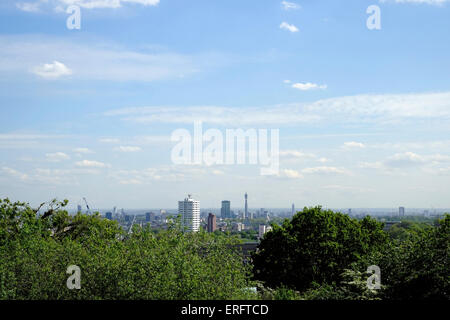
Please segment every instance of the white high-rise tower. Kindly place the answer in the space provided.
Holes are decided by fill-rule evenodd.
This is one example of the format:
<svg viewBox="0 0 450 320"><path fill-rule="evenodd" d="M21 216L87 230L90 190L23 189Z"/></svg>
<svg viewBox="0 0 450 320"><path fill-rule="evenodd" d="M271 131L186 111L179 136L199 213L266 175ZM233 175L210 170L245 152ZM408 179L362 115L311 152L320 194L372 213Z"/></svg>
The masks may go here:
<svg viewBox="0 0 450 320"><path fill-rule="evenodd" d="M188 198L185 198L184 201L179 201L178 211L181 216L183 225L186 231L191 232L198 232L200 227L200 202L195 200L191 198L191 195L188 195Z"/></svg>
<svg viewBox="0 0 450 320"><path fill-rule="evenodd" d="M245 219L249 218L248 213L248 205L247 201L248 197L247 193L245 193L245 206L244 219Z"/></svg>

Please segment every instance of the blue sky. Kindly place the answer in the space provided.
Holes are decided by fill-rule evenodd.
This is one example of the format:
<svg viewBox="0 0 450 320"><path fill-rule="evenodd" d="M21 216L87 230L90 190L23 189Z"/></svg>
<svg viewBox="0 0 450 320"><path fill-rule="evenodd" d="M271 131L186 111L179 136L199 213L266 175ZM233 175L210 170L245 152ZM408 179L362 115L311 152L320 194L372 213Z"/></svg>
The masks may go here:
<svg viewBox="0 0 450 320"><path fill-rule="evenodd" d="M232 207L243 207L243 193L248 192L251 207L289 207L293 201L298 207L320 204L330 207L450 207L448 184L450 177L450 40L450 1L436 0L254 1L116 0L8 0L0 3L0 196L37 204L55 197L69 199L74 206L83 197L88 198L94 207L107 208L114 206L129 208L172 207L189 192L201 201L202 207L218 207L223 199L232 200ZM193 120L202 120L204 127L218 130L259 128L280 130L280 173L275 176L261 176L257 165L181 166L171 162L171 133L180 127L193 131ZM81 6L81 30L68 30L66 8L72 4ZM374 4L381 9L381 31L366 28L367 7Z"/></svg>

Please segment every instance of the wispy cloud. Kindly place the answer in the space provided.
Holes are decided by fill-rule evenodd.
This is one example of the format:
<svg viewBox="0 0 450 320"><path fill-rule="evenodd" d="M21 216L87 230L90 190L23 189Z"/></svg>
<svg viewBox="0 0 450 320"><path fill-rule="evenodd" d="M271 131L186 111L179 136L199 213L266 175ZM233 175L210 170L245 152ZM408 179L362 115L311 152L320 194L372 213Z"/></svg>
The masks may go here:
<svg viewBox="0 0 450 320"><path fill-rule="evenodd" d="M72 137L67 135L55 135L35 133L4 133L0 135L0 148L11 149L41 149L45 146L51 146L54 140L58 140L61 141L62 139Z"/></svg>
<svg viewBox="0 0 450 320"><path fill-rule="evenodd" d="M301 159L309 159L317 157L314 154L310 153L306 153L301 151L293 150L281 150L279 153L280 157L290 159L288 158Z"/></svg>
<svg viewBox="0 0 450 320"><path fill-rule="evenodd" d="M15 35L13 36L0 36L0 74L17 77L25 75L30 72L47 79L71 75L71 80L98 80L124 82L129 81L137 81L148 82L160 80L177 79L201 72L207 71L228 63L229 58L219 53L208 52L188 55L170 52L166 50L148 48L148 47L132 50L113 43L100 42L91 39L83 42L71 41L64 38L47 36Z"/></svg>
<svg viewBox="0 0 450 320"><path fill-rule="evenodd" d="M101 138L98 140L100 143L111 144L115 144L120 143L120 139L116 138Z"/></svg>
<svg viewBox="0 0 450 320"><path fill-rule="evenodd" d="M70 158L71 157L62 152L57 152L55 153L48 153L45 155L47 160L51 162L59 162L65 160L69 160Z"/></svg>
<svg viewBox="0 0 450 320"><path fill-rule="evenodd" d="M80 154L91 154L95 152L93 151L88 148L76 148L72 150L75 151L73 152Z"/></svg>
<svg viewBox="0 0 450 320"><path fill-rule="evenodd" d="M40 6L42 2L38 1L36 2L22 2L16 3L16 7L20 10L27 12L39 12L40 10Z"/></svg>
<svg viewBox="0 0 450 320"><path fill-rule="evenodd" d="M349 171L343 168L332 167L324 166L320 166L318 167L314 167L306 168L301 170L301 173L306 174L317 174L322 175L327 174L349 174Z"/></svg>
<svg viewBox="0 0 450 320"><path fill-rule="evenodd" d="M157 6L160 2L160 0L35 0L35 2L20 2L16 3L16 7L22 11L33 12L38 12L48 8L48 12L53 8L53 12L64 12L67 7L71 5L76 5L84 9L116 9L128 4L135 5L140 5L145 7L150 6Z"/></svg>
<svg viewBox="0 0 450 320"><path fill-rule="evenodd" d="M2 167L0 170L1 173L0 178L5 179L10 183L18 183L28 185L36 185L40 187L44 186L59 186L66 185L72 187L79 184L79 177L87 175L91 177L100 173L98 169L86 168L61 169L39 168L34 168L27 171L19 170L9 167Z"/></svg>
<svg viewBox="0 0 450 320"><path fill-rule="evenodd" d="M137 146L120 146L115 148L114 147L114 151L124 152L128 153L131 152L137 152L142 151L142 148L141 148Z"/></svg>
<svg viewBox="0 0 450 320"><path fill-rule="evenodd" d="M131 185L143 185L151 183L155 181L176 182L184 181L186 180L191 181L194 179L202 179L206 177L217 176L223 176L225 172L214 167L207 167L203 166L201 167L186 165L162 165L160 166L140 169L126 170L117 170L109 173L109 177L115 180L120 184Z"/></svg>
<svg viewBox="0 0 450 320"><path fill-rule="evenodd" d="M296 83L292 84L292 88L294 88L302 91L306 91L318 89L326 89L327 87L327 85L320 85L313 83L308 82L306 83Z"/></svg>
<svg viewBox="0 0 450 320"><path fill-rule="evenodd" d="M343 146L343 148L347 149L364 148L365 148L365 145L363 143L359 142L352 141L350 142L345 142Z"/></svg>
<svg viewBox="0 0 450 320"><path fill-rule="evenodd" d="M160 0L56 0L59 2L66 5L77 5L83 8L89 9L104 8L118 8L125 4L129 3L134 4L139 4L145 6L155 6L159 4Z"/></svg>
<svg viewBox="0 0 450 320"><path fill-rule="evenodd" d="M78 167L91 168L105 168L110 167L110 165L99 161L89 160L83 160L75 163L75 165Z"/></svg>
<svg viewBox="0 0 450 320"><path fill-rule="evenodd" d="M297 10L301 8L302 7L298 4L293 2L283 1L281 3L284 10Z"/></svg>
<svg viewBox="0 0 450 320"><path fill-rule="evenodd" d="M394 2L400 4L419 4L438 5L436 6L442 5L449 2L449 0L380 0L381 3L392 2Z"/></svg>
<svg viewBox="0 0 450 320"><path fill-rule="evenodd" d="M400 173L405 170L411 169L414 170L421 169L430 173L438 173L446 170L450 164L450 155L435 154L423 155L412 152L403 152L401 153L397 153L384 159L384 160L372 162L361 162L358 167L365 169L375 169L387 174Z"/></svg>
<svg viewBox="0 0 450 320"><path fill-rule="evenodd" d="M222 126L227 125L237 126L258 125L289 125L309 123L316 123L322 121L329 123L353 123L370 122L382 124L389 124L396 121L422 121L426 119L435 119L442 122L447 122L450 118L450 92L435 93L362 95L339 97L319 100L311 103L302 103L261 107L252 107L240 108L213 106L172 107L135 107L111 110L103 114L108 117L118 117L125 121L145 124L158 122L162 123L185 124L192 124L195 120Z"/></svg>
<svg viewBox="0 0 450 320"><path fill-rule="evenodd" d="M15 169L8 167L5 166L1 168L2 172L5 174L18 179L22 181L26 181L29 177L28 175Z"/></svg>
<svg viewBox="0 0 450 320"><path fill-rule="evenodd" d="M291 169L282 169L279 175L280 178L297 179L301 179L305 177L299 172L299 171Z"/></svg>

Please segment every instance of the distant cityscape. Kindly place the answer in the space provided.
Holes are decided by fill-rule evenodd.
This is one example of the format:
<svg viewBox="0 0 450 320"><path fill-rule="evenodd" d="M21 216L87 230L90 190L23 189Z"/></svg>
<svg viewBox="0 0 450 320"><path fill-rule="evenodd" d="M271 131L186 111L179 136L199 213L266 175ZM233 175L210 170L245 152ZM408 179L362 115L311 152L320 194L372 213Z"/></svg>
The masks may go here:
<svg viewBox="0 0 450 320"><path fill-rule="evenodd" d="M211 232L229 232L234 233L251 232L256 236L251 241L258 241L267 232L271 230L271 222L280 223L287 218L291 218L297 212L294 202L287 208L249 208L248 196L246 192L243 196L243 207L236 207L232 209L231 200L222 200L220 208L200 208L200 201L194 199L189 194L185 199L178 202L178 209L169 208L147 209L127 209L114 207L110 209L94 209L89 206L87 199L83 198L84 205L78 203L75 213L79 212L91 214L97 212L107 219L117 221L121 227L131 233L133 225L145 226L149 223L152 229L164 229L179 216L186 232L197 232L201 229ZM337 212L345 213L354 218L362 218L368 215L376 218L385 223L387 227L398 222L394 219L409 216L417 216L433 218L438 218L450 210L443 208L408 208L401 206L397 208L343 208L339 209L325 208ZM299 206L298 210L304 208Z"/></svg>

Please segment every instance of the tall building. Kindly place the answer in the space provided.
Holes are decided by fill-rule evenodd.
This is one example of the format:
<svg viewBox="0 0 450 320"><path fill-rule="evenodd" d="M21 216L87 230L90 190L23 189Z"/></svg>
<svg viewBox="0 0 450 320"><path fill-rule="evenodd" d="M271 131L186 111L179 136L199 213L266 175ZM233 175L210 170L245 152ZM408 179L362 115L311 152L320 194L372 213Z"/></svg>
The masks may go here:
<svg viewBox="0 0 450 320"><path fill-rule="evenodd" d="M399 207L399 216L404 216L405 214L405 208L403 207Z"/></svg>
<svg viewBox="0 0 450 320"><path fill-rule="evenodd" d="M258 236L259 240L261 240L264 236L264 234L272 230L272 227L270 226L263 225L259 225Z"/></svg>
<svg viewBox="0 0 450 320"><path fill-rule="evenodd" d="M214 214L210 213L209 212L208 219L207 230L208 232L212 232L216 231L217 227L216 222L216 216Z"/></svg>
<svg viewBox="0 0 450 320"><path fill-rule="evenodd" d="M155 220L155 213L153 212L148 212L144 215L146 215L146 222L149 222Z"/></svg>
<svg viewBox="0 0 450 320"><path fill-rule="evenodd" d="M77 207L77 213L81 213L82 211L82 206L78 204Z"/></svg>
<svg viewBox="0 0 450 320"><path fill-rule="evenodd" d="M295 205L293 202L292 206L292 210L291 211L292 215L295 215Z"/></svg>
<svg viewBox="0 0 450 320"><path fill-rule="evenodd" d="M230 201L226 200L222 201L221 213L221 217L224 218L231 218Z"/></svg>
<svg viewBox="0 0 450 320"><path fill-rule="evenodd" d="M200 227L200 202L191 198L191 195L187 195L189 196L183 200L185 201L179 201L178 212L181 216L183 225L187 232L198 232Z"/></svg>
<svg viewBox="0 0 450 320"><path fill-rule="evenodd" d="M166 210L161 209L160 212L160 219L162 223L166 223L167 217L167 215Z"/></svg>
<svg viewBox="0 0 450 320"><path fill-rule="evenodd" d="M105 219L112 220L112 212L106 212L105 217L107 218Z"/></svg>
<svg viewBox="0 0 450 320"><path fill-rule="evenodd" d="M245 194L245 208L244 215L244 219L247 218L248 218L248 196L246 192Z"/></svg>
<svg viewBox="0 0 450 320"><path fill-rule="evenodd" d="M241 232L244 228L244 227L243 223L237 222L239 223L233 223L232 228L233 231Z"/></svg>

